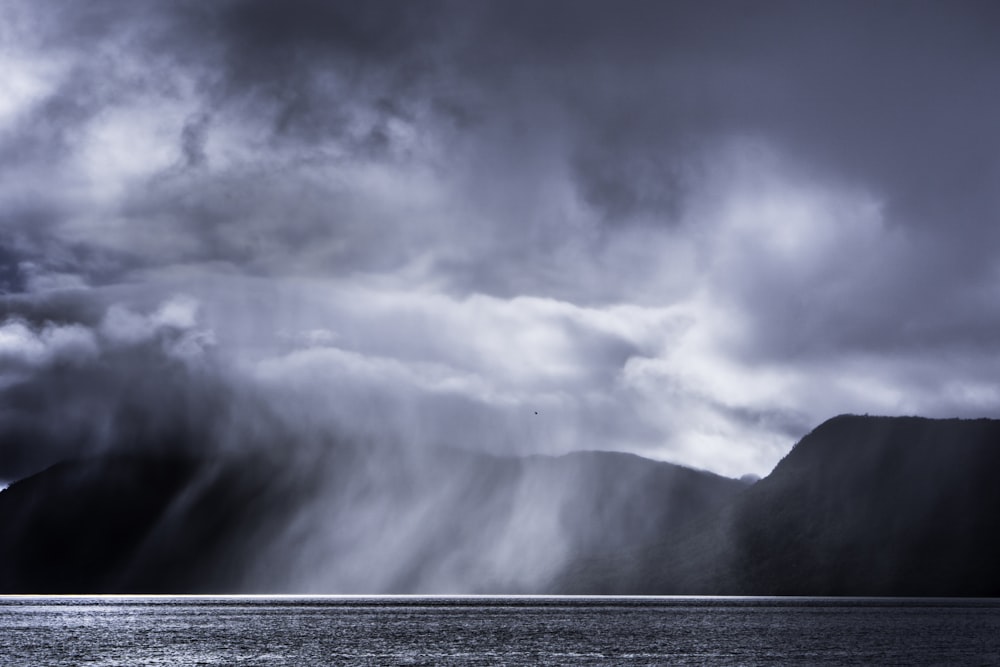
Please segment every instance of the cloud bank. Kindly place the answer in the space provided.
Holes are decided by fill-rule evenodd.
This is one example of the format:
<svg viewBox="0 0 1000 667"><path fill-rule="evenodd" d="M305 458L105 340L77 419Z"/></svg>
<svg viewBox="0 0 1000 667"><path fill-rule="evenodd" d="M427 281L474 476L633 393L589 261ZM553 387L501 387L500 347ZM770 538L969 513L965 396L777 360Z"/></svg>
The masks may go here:
<svg viewBox="0 0 1000 667"><path fill-rule="evenodd" d="M999 394L997 332L1000 160L997 11L992 3L594 2L175 2L7 2L2 11L0 121L0 425L5 431L0 480L13 479L61 458L98 449L122 428L168 429L211 423L219 440L242 440L262 410L320 432L414 448L452 446L505 454L613 448L733 475L766 473L810 427L839 412L996 417Z"/></svg>

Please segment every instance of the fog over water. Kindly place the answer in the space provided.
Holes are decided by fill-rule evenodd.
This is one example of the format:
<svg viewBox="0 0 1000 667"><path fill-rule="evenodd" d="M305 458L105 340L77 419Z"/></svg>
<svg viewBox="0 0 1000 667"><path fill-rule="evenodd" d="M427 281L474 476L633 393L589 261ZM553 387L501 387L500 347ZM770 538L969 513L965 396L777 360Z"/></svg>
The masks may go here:
<svg viewBox="0 0 1000 667"><path fill-rule="evenodd" d="M829 416L843 412L996 417L1000 393L999 312L1000 114L1000 14L995 3L466 2L70 1L9 0L0 11L0 467L1 484L67 459L113 451L261 452L291 479L342 469L346 447L357 485L316 482L358 525L357 553L324 575L371 592L385 583L360 579L375 555L414 547L406 533L442 506L467 502L466 489L437 467L455 449L505 456L601 449L634 453L732 476L765 475L802 435ZM558 564L559 542L538 541L559 531L528 511L564 493L521 479L514 501L495 512L493 558L534 543ZM398 468L415 473L422 501L394 518L399 499L385 498ZM291 541L316 527L307 510L285 528ZM413 575L429 589L448 591L450 579L425 570ZM457 565L476 577L480 557ZM408 577L389 567L378 576Z"/></svg>

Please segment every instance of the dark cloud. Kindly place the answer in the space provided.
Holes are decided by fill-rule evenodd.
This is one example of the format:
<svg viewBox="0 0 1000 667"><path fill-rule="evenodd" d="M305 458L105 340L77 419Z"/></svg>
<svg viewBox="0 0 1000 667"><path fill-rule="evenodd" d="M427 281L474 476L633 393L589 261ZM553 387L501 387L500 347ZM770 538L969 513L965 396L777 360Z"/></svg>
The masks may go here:
<svg viewBox="0 0 1000 667"><path fill-rule="evenodd" d="M22 260L22 257L12 249L0 245L0 293L5 294L13 292L20 292L24 290L24 280L21 274L18 266Z"/></svg>
<svg viewBox="0 0 1000 667"><path fill-rule="evenodd" d="M210 119L208 115L202 114L189 119L181 131L181 149L186 167L196 167L203 166L207 160L205 150L205 136Z"/></svg>
<svg viewBox="0 0 1000 667"><path fill-rule="evenodd" d="M198 17L209 21L226 48L233 81L252 87L264 81L266 86L296 73L311 75L322 69L324 62L314 60L325 56L335 62L343 59L348 65L362 70L389 67L412 73L420 66L417 62L407 62L415 53L428 48L443 27L442 3L435 0L422 0L401 6L391 2L356 3L315 0L294 0L279 7L266 1L251 0L219 3Z"/></svg>
<svg viewBox="0 0 1000 667"><path fill-rule="evenodd" d="M994 356L998 182L996 10L992 3L454 2L101 2L11 3L5 16L12 38L3 65L13 81L0 111L0 286L10 348L6 357L23 395L55 383L56 346L90 330L97 357L63 372L66 404L95 358L124 359L101 328L115 306L148 318L181 293L201 304L204 327L215 337L223 384L265 384L269 400L328 392L344 399L335 411L344 430L400 440L490 440L490 447L551 450L603 447L647 452L730 473L765 472L798 430L838 412L990 411L1000 390L984 373ZM539 403L552 416L544 433L528 434L514 415ZM354 416L379 405L386 429ZM122 392L110 389L94 412L113 409ZM48 409L24 398L18 420ZM130 365L155 366L154 356L133 353ZM183 372L173 385L202 381ZM449 435L448 423L473 436ZM117 374L94 385L113 387Z"/></svg>

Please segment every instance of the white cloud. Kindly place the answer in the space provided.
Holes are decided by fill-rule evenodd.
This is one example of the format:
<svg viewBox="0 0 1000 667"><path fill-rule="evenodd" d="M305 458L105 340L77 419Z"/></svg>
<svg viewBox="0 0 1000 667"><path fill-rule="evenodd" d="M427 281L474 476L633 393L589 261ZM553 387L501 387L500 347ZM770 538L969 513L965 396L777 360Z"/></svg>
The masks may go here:
<svg viewBox="0 0 1000 667"><path fill-rule="evenodd" d="M30 292L44 292L68 290L87 290L88 285L84 277L78 274L46 270L33 262L21 262L18 267L20 274L24 277L26 290Z"/></svg>
<svg viewBox="0 0 1000 667"><path fill-rule="evenodd" d="M0 50L0 71L4 71L4 76L0 78L0 131L6 131L14 127L33 111L35 107L60 84L67 66L58 59L48 58L38 58L33 54L19 53L9 48ZM3 16L0 21L9 20L9 16Z"/></svg>
<svg viewBox="0 0 1000 667"><path fill-rule="evenodd" d="M100 325L100 330L103 337L115 343L136 344L149 340L154 336L155 328L148 318L136 313L125 307L117 304L111 306L107 311Z"/></svg>
<svg viewBox="0 0 1000 667"><path fill-rule="evenodd" d="M36 334L25 323L17 321L7 321L0 329L0 358L8 362L18 362L30 365L36 365L42 363L47 355L46 347Z"/></svg>
<svg viewBox="0 0 1000 667"><path fill-rule="evenodd" d="M292 312L308 312L313 324L326 321L339 334L318 347L308 336L293 337L275 332L280 344L265 353L259 345L251 373L278 395L295 395L297 405L312 404L314 414L326 414L340 426L356 426L367 434L422 445L474 446L498 452L560 452L578 449L632 450L675 462L735 474L766 471L783 453L774 451L776 440L788 448L788 436L768 431L730 443L732 455L724 455L721 443L742 426L717 410L727 397L712 394L722 386L745 399L750 394L728 386L734 380L748 381L737 368L701 363L711 344L691 307L654 308L631 305L583 307L551 299L520 297L508 300L480 295L461 299L431 292L342 285L334 289L310 282L312 288L294 291L303 300L294 305L285 299L274 299ZM641 367L649 370L643 381Z"/></svg>
<svg viewBox="0 0 1000 667"><path fill-rule="evenodd" d="M195 299L184 296L179 296L171 299L162 304L149 318L150 323L157 327L171 328L180 330L193 329L197 324L200 305Z"/></svg>
<svg viewBox="0 0 1000 667"><path fill-rule="evenodd" d="M158 343L169 356L189 362L198 360L208 348L213 348L216 344L215 332L208 328L199 327L199 312L202 304L188 296L175 296L165 301L155 310L146 316L120 304L114 304L108 308L99 328L102 338L113 345L138 345L154 342Z"/></svg>
<svg viewBox="0 0 1000 667"><path fill-rule="evenodd" d="M19 370L62 362L76 363L93 358L98 352L97 342L92 331L84 326L75 324L63 325L48 323L37 329L23 321L14 319L5 321L0 327L0 372L5 368Z"/></svg>

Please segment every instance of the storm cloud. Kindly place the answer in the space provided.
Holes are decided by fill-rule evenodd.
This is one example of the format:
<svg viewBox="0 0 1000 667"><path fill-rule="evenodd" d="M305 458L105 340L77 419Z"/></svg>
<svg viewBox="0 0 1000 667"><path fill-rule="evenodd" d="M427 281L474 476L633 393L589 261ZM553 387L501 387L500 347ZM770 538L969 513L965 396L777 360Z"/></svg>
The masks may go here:
<svg viewBox="0 0 1000 667"><path fill-rule="evenodd" d="M989 2L328 2L324 1L40 2L12 1L0 13L0 389L4 432L84 430L70 451L63 436L4 440L0 480L10 480L107 441L116 427L210 422L219 440L243 441L258 404L280 421L349 437L413 448L462 447L504 455L598 449L628 451L731 475L765 474L814 424L841 412L997 417L1000 171L999 13ZM122 415L125 408L157 418L91 420L92 415Z"/></svg>

